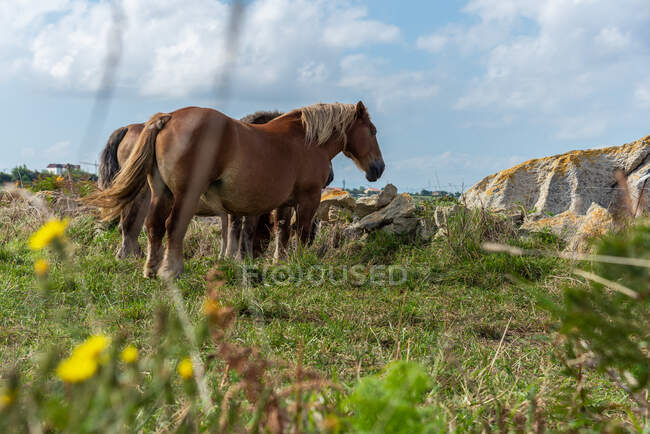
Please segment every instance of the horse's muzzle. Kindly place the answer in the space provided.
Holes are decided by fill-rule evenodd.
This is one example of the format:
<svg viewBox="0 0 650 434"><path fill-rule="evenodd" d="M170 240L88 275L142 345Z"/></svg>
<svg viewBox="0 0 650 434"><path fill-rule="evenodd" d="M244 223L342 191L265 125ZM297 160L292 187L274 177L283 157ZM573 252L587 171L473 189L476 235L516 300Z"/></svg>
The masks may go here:
<svg viewBox="0 0 650 434"><path fill-rule="evenodd" d="M366 172L366 177L368 181L373 182L380 178L385 168L385 165L383 159L377 159L372 162L369 166Z"/></svg>

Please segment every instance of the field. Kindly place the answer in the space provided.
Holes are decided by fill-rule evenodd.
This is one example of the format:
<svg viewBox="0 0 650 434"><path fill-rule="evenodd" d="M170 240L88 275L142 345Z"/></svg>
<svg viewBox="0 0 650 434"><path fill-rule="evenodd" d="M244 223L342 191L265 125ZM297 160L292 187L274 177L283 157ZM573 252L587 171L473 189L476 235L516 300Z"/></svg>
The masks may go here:
<svg viewBox="0 0 650 434"><path fill-rule="evenodd" d="M450 228L448 236L430 240L398 238L378 232L362 240L342 240L339 226L322 227L314 244L302 252L294 250L286 263L273 265L270 256L243 264L217 261L220 228L208 219L194 219L185 241L186 271L177 282L191 323L199 328L205 316L206 276L217 267L219 306L231 306L237 318L227 333L227 341L256 349L268 360L279 360L314 371L314 375L340 385L337 392L324 386L310 394L324 401L320 416L305 416L303 429L319 431L362 431L352 417L355 403L348 396L358 393L365 378L382 372L396 360L415 362L427 375L424 391L413 401L426 412L418 416L424 431L523 431L609 429L642 430L643 422L632 416L633 401L605 373L586 369L577 377L568 373L557 319L540 306L540 297L560 304L565 288L583 285L583 281L570 274L571 263L551 256L519 257L483 252L481 241L499 241L552 253L561 248L561 242L547 233L521 238L504 222L496 222L478 213ZM25 390L42 375L50 402L63 402L62 409L75 389L62 388L55 374L42 374L44 353L60 359L91 334L102 334L137 346L141 359L156 358L164 346L168 361L182 356L185 346L157 340L161 311L174 312L171 289L161 281L142 278L142 258L118 260L113 257L121 237L116 227L103 224L92 213L76 212L66 230L65 254L33 252L26 241L45 221L44 212L21 201L5 202L0 209L0 360L5 386L14 368ZM153 414L138 412L118 430L211 430L210 425L188 409L194 392L184 392L179 378L169 380L174 394L166 405L149 404ZM200 347L200 356L208 365L207 380L216 401L221 400L228 385L237 381L215 358L216 344L207 339ZM69 430L73 416L52 416L46 405L24 400L53 430ZM251 429L251 408L239 397L239 426L232 431ZM50 265L47 282L35 275L34 264L38 258L48 258ZM268 371L279 387L297 380L281 377L280 367ZM418 210L422 219L428 220L435 203L425 201ZM338 279L314 277L323 269ZM389 424L375 426L367 432L383 432ZM288 410L298 399L293 394L286 404ZM345 279L342 270L357 266ZM167 327L182 327L173 320ZM139 243L147 243L143 232Z"/></svg>

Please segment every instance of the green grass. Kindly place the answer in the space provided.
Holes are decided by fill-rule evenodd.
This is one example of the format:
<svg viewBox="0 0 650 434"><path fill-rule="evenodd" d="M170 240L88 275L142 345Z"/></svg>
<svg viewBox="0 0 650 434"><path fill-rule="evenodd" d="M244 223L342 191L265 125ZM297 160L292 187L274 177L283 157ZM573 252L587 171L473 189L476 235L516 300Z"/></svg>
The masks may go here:
<svg viewBox="0 0 650 434"><path fill-rule="evenodd" d="M451 426L479 430L485 425L495 428L502 419L525 430L532 396L537 398L540 419L550 428L567 429L572 418L554 408L576 384L561 374L562 366L554 356L554 324L549 314L537 306L535 291L543 291L551 300L560 300L560 285L571 285L567 264L558 259L513 257L483 253L476 239L421 241L378 233L363 241L348 242L336 248L329 247L330 231L323 230L314 245L300 255L293 253L285 265L290 270L359 265L360 275L365 277L370 265L393 265L407 269L406 281L396 286L355 281L315 284L307 282L275 283L259 278L244 284L239 263L220 263L228 278L220 293L221 302L232 306L239 315L230 337L236 342L257 347L268 357L297 361L351 387L361 377L375 374L396 358L419 362L435 381L428 401L439 404ZM12 221L17 210L4 207L0 231L0 366L5 369L15 366L29 379L37 368L38 355L53 347L68 349L92 332L118 335L142 348L145 354L155 351L148 339L158 306L169 303L163 283L141 277L143 259L114 259L120 236L115 228L104 229L93 216L83 215L73 219L68 230L73 262L52 265L50 289L44 292L33 271L34 260L45 255L30 252L25 242L41 221L34 216ZM185 272L178 281L192 321L199 320L206 287L205 274L217 264L218 232L207 222L193 222L190 229ZM614 419L626 420L627 397L599 374L588 372L586 381L600 401L620 406L612 410ZM554 249L558 240L541 237L524 241L525 247ZM268 273L282 271L265 257L247 265ZM531 283L514 284L522 278Z"/></svg>

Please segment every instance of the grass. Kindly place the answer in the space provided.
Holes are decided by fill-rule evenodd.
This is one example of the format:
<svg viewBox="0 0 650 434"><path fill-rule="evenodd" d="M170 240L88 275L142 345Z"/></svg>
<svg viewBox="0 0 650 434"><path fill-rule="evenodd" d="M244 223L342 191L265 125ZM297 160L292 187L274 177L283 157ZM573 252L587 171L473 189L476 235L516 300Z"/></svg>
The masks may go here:
<svg viewBox="0 0 650 434"><path fill-rule="evenodd" d="M549 314L537 306L536 291L541 291L554 301L560 298L559 286L573 284L563 260L540 257L530 258L484 253L477 247L482 239L497 239L530 248L556 249L559 240L545 236L518 241L514 232L490 224L478 229L476 215L456 219L447 237L427 241L391 236L380 232L363 241L351 241L332 248L333 227L321 231L314 245L301 254L293 253L286 263L275 267L267 257L246 264L250 278L243 282L240 263L221 263L228 282L221 288L220 301L233 307L239 316L230 335L234 342L257 347L268 357L301 363L351 388L359 378L378 373L394 359L417 361L435 381L427 402L436 402L445 414L446 428L497 429L503 421L515 429L532 430L530 411L536 411L534 419L553 429L569 429L572 417L556 409L575 386L575 381L561 374L562 366L555 356L554 325ZM45 295L33 271L33 262L42 255L29 251L25 240L42 222L42 216L17 204L0 207L0 366L5 369L14 366L28 379L36 374L38 355L53 347L69 349L93 331L122 336L125 341L135 343L145 354L155 352L148 337L155 324L157 306L169 304L163 283L141 277L143 259L116 260L114 256L120 237L116 228L106 228L91 215L81 214L72 219L68 231L73 263L53 263L51 289ZM192 321L198 322L205 295L205 275L217 262L219 233L209 220L194 220L186 240L186 270L178 282ZM627 424L627 397L601 374L589 372L585 380L600 401L612 406L612 417ZM340 283L299 281L279 282L267 277L321 268L334 271L358 264L357 278ZM385 273L381 265L407 270L401 284L373 283L368 280L372 272ZM421 218L429 218L425 209ZM203 357L212 350L205 348Z"/></svg>

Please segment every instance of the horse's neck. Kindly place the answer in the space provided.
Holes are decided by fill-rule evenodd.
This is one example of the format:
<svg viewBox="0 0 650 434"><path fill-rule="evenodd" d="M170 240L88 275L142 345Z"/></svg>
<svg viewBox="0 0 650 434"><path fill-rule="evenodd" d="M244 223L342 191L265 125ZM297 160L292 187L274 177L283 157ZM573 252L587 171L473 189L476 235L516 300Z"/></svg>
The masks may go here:
<svg viewBox="0 0 650 434"><path fill-rule="evenodd" d="M295 132L299 134L299 142L304 146L306 133L300 119L301 115L300 111L292 114L291 113L275 119L270 122L288 122L295 128ZM317 146L323 150L324 150L330 161L343 150L343 143L338 134L334 134L328 141L320 145L309 145L315 147Z"/></svg>
<svg viewBox="0 0 650 434"><path fill-rule="evenodd" d="M339 136L335 134L335 137L330 138L328 141L321 145L322 148L324 148L330 160L331 160L337 155L342 152L344 147L343 142Z"/></svg>

